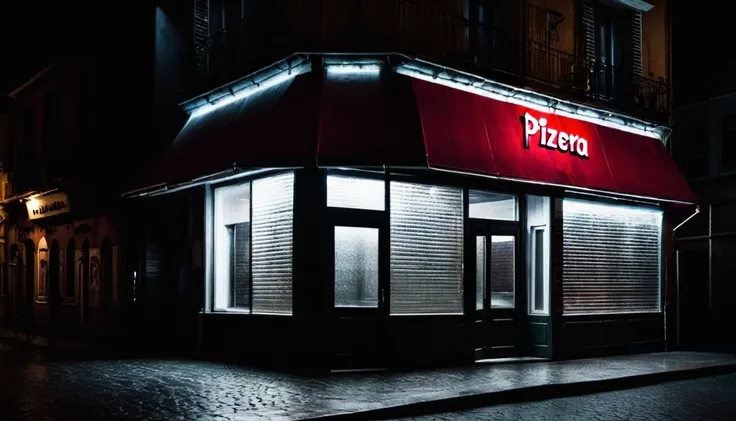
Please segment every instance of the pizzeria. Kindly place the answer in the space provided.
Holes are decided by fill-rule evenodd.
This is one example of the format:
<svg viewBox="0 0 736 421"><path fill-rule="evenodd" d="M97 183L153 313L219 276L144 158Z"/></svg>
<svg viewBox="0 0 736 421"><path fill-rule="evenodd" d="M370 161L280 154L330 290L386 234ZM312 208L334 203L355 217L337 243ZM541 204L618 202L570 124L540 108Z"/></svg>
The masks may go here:
<svg viewBox="0 0 736 421"><path fill-rule="evenodd" d="M565 358L599 354L663 350L667 343L665 305L674 286L665 258L671 251L672 209L694 210L695 197L664 147L667 128L584 106L498 86L491 81L405 57L295 56L262 70L235 84L182 104L190 118L152 175L127 197L180 203L183 196L192 207L187 231L203 245L193 260L202 262L202 272L191 281L202 287L199 332L202 349L273 358L302 366L332 368L465 363L500 357ZM151 259L139 262L141 278L156 270Z"/></svg>

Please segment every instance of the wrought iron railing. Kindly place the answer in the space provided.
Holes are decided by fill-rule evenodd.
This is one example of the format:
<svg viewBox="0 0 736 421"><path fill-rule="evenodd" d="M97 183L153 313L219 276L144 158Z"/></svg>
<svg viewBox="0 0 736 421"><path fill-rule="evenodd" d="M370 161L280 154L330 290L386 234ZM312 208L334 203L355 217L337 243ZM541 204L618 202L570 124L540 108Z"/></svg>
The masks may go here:
<svg viewBox="0 0 736 421"><path fill-rule="evenodd" d="M416 0L396 0L395 7L380 16L355 13L360 7L353 8L353 16L339 29L325 29L320 20L315 23L301 17L318 15L303 0L264 0L264 5L256 19L241 22L216 33L195 47L195 69L189 95L232 81L258 68L294 52L401 52L468 67L483 73L498 73L516 78L518 82L537 82L541 89L553 89L558 95L560 90L584 99L601 100L623 107L665 116L668 110L668 85L665 79L654 80L623 69L608 66L550 47L548 43L538 42L517 31L485 25L476 21L449 13ZM363 6L370 0L354 0Z"/></svg>

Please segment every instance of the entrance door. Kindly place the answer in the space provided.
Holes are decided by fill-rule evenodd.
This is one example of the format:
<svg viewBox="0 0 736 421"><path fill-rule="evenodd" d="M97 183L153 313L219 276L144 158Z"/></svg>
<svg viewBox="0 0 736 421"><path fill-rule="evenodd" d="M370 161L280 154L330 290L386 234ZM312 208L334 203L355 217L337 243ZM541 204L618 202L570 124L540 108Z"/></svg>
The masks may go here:
<svg viewBox="0 0 736 421"><path fill-rule="evenodd" d="M519 356L521 353L520 334L523 311L519 298L524 296L520 288L518 272L519 246L518 228L514 226L494 227L490 222L471 221L472 226L471 230L474 248L472 254L475 264L472 272L475 276L476 291L475 310L475 360L481 359Z"/></svg>
<svg viewBox="0 0 736 421"><path fill-rule="evenodd" d="M333 319L336 324L332 340L335 360L332 365L335 369L384 367L387 342L388 287L387 282L387 247L381 246L388 241L386 229L382 227L385 222L386 213L360 210L333 209L331 231L328 235L332 258L329 267L333 275L332 301Z"/></svg>

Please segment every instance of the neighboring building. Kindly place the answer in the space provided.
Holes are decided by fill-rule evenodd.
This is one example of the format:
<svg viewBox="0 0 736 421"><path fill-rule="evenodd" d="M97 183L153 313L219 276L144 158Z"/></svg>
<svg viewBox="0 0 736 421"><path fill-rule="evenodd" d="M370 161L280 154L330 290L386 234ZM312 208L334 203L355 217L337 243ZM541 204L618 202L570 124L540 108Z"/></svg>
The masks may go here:
<svg viewBox="0 0 736 421"><path fill-rule="evenodd" d="M736 291L732 276L736 259L736 72L705 81L713 88L703 90L703 97L681 105L675 111L676 129L673 136L673 154L699 198L701 212L677 232L680 274L681 306L681 347L700 347L708 345L734 345L734 337L722 334L736 321L728 309L730 305L729 297Z"/></svg>
<svg viewBox="0 0 736 421"><path fill-rule="evenodd" d="M680 345L685 348L702 348L708 346L736 346L736 340L733 335L724 334L736 320L729 310L730 297L736 290L732 275L736 258L736 52L714 41L731 35L730 17L717 12L714 8L679 2L673 10L675 48L673 61L675 102L672 154L699 198L701 212L677 230L680 303Z"/></svg>
<svg viewBox="0 0 736 421"><path fill-rule="evenodd" d="M145 285L149 320L160 320L165 312L151 297L197 303L202 308L198 330L201 349L301 367L330 368L463 363L499 356L533 356L551 358L662 350L669 339L665 327L674 293L671 234L673 207L692 211L695 197L666 151L670 115L668 10L666 2L588 1L525 2L509 1L248 1L239 3L197 0L192 15L193 71L187 80L189 98L181 104L190 119L149 177L127 194L151 212L139 236L146 239L138 263L140 284Z"/></svg>
<svg viewBox="0 0 736 421"><path fill-rule="evenodd" d="M47 334L54 338L109 338L126 334L132 325L134 288L127 253L129 241L135 241L125 232L131 217L119 195L166 144L160 138L171 139L165 128L175 123L179 68L166 69L168 44L162 38L179 39L175 27L165 19L164 8L147 3L116 11L116 24L104 19L85 20L76 27L74 19L69 21L70 27L87 31L66 49L61 57L10 93L10 135L2 142L4 170L8 173L11 189L4 184L2 205L8 215L3 268L8 289L2 302L3 327L26 335ZM128 37L119 36L131 26L151 29Z"/></svg>

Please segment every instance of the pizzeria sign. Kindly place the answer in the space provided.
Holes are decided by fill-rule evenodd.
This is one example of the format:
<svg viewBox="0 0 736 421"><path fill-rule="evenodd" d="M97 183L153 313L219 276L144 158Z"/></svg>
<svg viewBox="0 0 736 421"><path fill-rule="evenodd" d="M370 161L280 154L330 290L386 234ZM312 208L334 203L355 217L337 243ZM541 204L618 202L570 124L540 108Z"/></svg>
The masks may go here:
<svg viewBox="0 0 736 421"><path fill-rule="evenodd" d="M524 148L528 149L533 141L536 141L540 147L557 150L564 153L569 153L584 158L588 158L588 141L584 138L574 133L569 133L558 128L550 126L548 120L544 117L536 118L527 112L521 117L524 132L523 135Z"/></svg>
<svg viewBox="0 0 736 421"><path fill-rule="evenodd" d="M57 215L67 213L70 211L69 202L67 194L61 192L32 198L26 201L26 206L29 219L34 220Z"/></svg>

